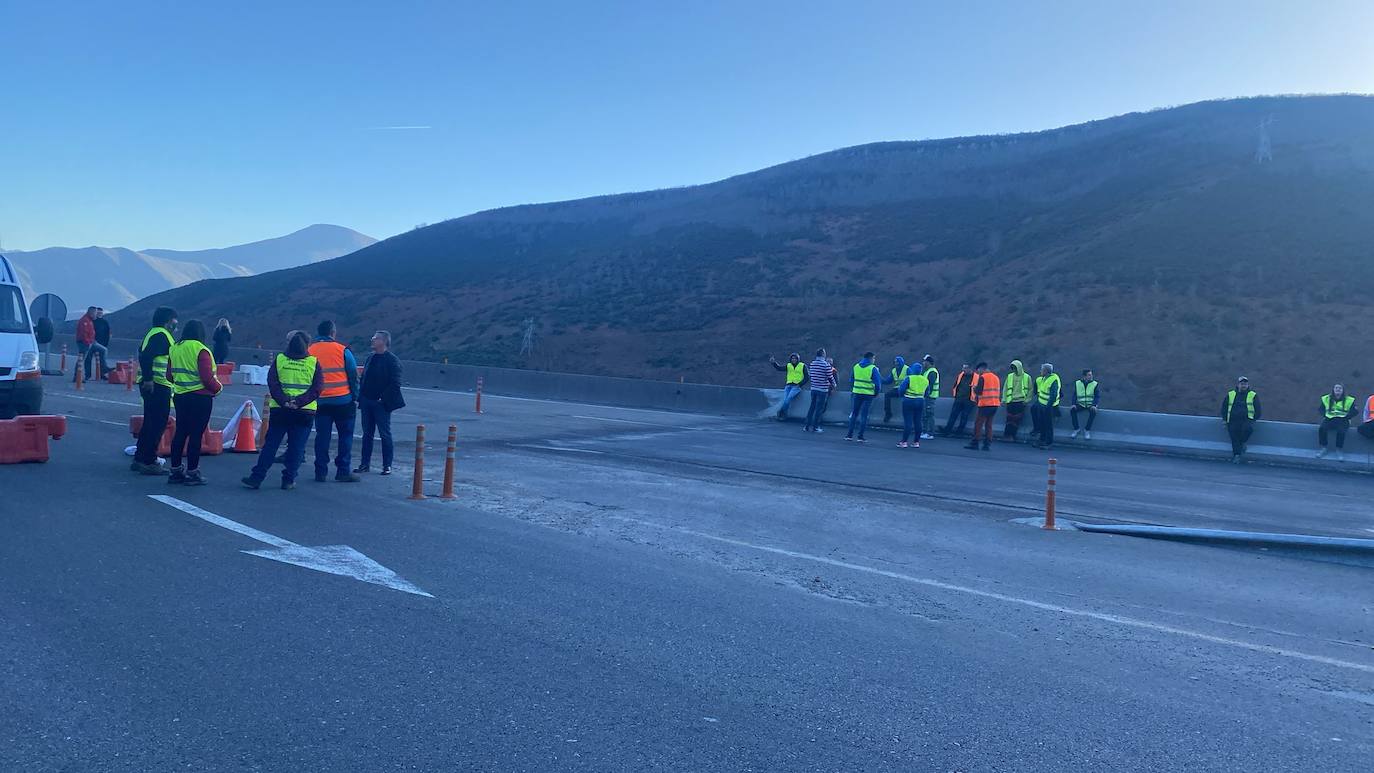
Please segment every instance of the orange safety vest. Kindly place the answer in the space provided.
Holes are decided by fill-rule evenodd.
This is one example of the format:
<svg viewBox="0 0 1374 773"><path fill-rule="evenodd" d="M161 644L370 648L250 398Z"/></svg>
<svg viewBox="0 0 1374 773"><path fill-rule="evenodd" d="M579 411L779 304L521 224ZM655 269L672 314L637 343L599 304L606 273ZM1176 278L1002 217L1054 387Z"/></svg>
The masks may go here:
<svg viewBox="0 0 1374 773"><path fill-rule="evenodd" d="M345 347L336 341L320 341L310 345L309 354L317 359L322 376L323 387L319 397L326 398L349 395L349 381L344 355Z"/></svg>
<svg viewBox="0 0 1374 773"><path fill-rule="evenodd" d="M981 396L977 398L978 407L997 407L1001 405L1002 386L1000 378L990 371L983 374L982 379L983 390Z"/></svg>

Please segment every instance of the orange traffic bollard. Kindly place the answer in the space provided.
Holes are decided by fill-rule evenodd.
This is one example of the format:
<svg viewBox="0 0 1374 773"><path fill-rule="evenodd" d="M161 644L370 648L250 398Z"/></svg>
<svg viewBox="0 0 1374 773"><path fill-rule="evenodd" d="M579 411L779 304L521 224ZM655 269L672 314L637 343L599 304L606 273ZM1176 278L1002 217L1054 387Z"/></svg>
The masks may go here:
<svg viewBox="0 0 1374 773"><path fill-rule="evenodd" d="M66 344L62 345L59 369L61 372L65 373L66 362L67 356L67 352L68 348Z"/></svg>
<svg viewBox="0 0 1374 773"><path fill-rule="evenodd" d="M455 499L454 488L454 482L457 424L450 424L447 443L443 489L439 499Z"/></svg>
<svg viewBox="0 0 1374 773"><path fill-rule="evenodd" d="M1048 476L1046 498L1045 520L1043 528L1047 530L1055 530L1056 471L1057 459L1051 457L1048 461Z"/></svg>
<svg viewBox="0 0 1374 773"><path fill-rule="evenodd" d="M133 358L129 359L129 367L127 372L125 375L125 381L126 391L132 391L133 385L137 372L137 367Z"/></svg>
<svg viewBox="0 0 1374 773"><path fill-rule="evenodd" d="M262 419L255 442L256 448L262 448L265 443L265 438L268 430L270 418L270 409L269 405L270 395L264 396L264 410L262 413Z"/></svg>
<svg viewBox="0 0 1374 773"><path fill-rule="evenodd" d="M82 363L78 361L74 365L75 374L74 379L74 388L79 391L84 389L84 384Z"/></svg>
<svg viewBox="0 0 1374 773"><path fill-rule="evenodd" d="M423 459L425 428L422 424L416 426L416 444L412 492L409 499L414 500L421 500L426 498L423 492Z"/></svg>
<svg viewBox="0 0 1374 773"><path fill-rule="evenodd" d="M475 412L479 414L482 413L481 403L484 381L483 377L479 376L477 382L475 408Z"/></svg>

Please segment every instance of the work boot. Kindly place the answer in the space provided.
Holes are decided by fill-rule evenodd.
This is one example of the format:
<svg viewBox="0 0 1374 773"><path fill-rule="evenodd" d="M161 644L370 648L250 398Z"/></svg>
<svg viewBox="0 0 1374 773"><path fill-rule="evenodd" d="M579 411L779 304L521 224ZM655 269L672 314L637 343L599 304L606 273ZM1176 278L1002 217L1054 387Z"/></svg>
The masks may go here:
<svg viewBox="0 0 1374 773"><path fill-rule="evenodd" d="M254 490L259 490L262 482L262 479L255 478L250 475L241 479L241 483L247 488Z"/></svg>
<svg viewBox="0 0 1374 773"><path fill-rule="evenodd" d="M159 476L167 474L167 470L157 463L141 465L139 470L140 474L147 476Z"/></svg>
<svg viewBox="0 0 1374 773"><path fill-rule="evenodd" d="M362 480L359 475L347 473L340 473L335 476L334 480L337 482L347 482L354 483L359 482Z"/></svg>
<svg viewBox="0 0 1374 773"><path fill-rule="evenodd" d="M182 466L177 466L172 468L171 468L168 480L168 484L183 484L186 480L185 468Z"/></svg>
<svg viewBox="0 0 1374 773"><path fill-rule="evenodd" d="M135 460L130 462L130 468L131 472L140 473L143 465L139 462Z"/></svg>
<svg viewBox="0 0 1374 773"><path fill-rule="evenodd" d="M194 470L186 473L184 477L184 485L189 486L202 486L208 483L199 470Z"/></svg>

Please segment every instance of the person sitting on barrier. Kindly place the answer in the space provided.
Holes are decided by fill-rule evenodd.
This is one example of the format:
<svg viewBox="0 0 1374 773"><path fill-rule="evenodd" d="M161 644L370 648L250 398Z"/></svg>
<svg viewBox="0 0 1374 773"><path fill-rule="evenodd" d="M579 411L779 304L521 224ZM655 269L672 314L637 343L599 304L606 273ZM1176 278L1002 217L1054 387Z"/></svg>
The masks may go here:
<svg viewBox="0 0 1374 773"><path fill-rule="evenodd" d="M1054 438L1054 423L1058 416L1061 399L1061 380L1051 363L1044 363L1041 367L1040 375L1035 378L1035 401L1032 407L1032 419L1037 436L1033 446L1038 449L1052 449Z"/></svg>
<svg viewBox="0 0 1374 773"><path fill-rule="evenodd" d="M816 351L815 359L807 366L807 371L810 399L804 430L808 432L824 432L820 425L834 382L834 368L827 359L824 347Z"/></svg>
<svg viewBox="0 0 1374 773"><path fill-rule="evenodd" d="M1099 386L1091 369L1084 369L1080 379L1074 382L1075 386L1075 401L1070 409L1070 413L1073 430L1072 438L1078 438L1081 433L1085 440L1091 440L1091 432L1099 407L1100 393ZM1088 413L1083 431L1079 429L1078 415L1080 411Z"/></svg>
<svg viewBox="0 0 1374 773"><path fill-rule="evenodd" d="M972 400L977 405L977 410L971 442L964 448L975 451L979 446L979 436L983 436L982 450L990 452L993 420L1000 404L1002 392L1000 379L996 374L988 371L987 363L981 361L976 367L971 393Z"/></svg>
<svg viewBox="0 0 1374 773"><path fill-rule="evenodd" d="M889 378L887 382L891 386L884 394L884 423L889 423L893 415L892 400L897 399L902 399L901 381L905 379L911 369L906 363L904 357L899 355L894 357L894 363L889 373Z"/></svg>
<svg viewBox="0 0 1374 773"><path fill-rule="evenodd" d="M1318 432L1319 449L1318 458L1325 458L1329 452L1328 438L1330 434L1335 433L1336 456L1338 460L1343 459L1343 451L1346 433L1350 425L1350 417L1354 403L1354 398L1346 395L1343 384L1335 384L1330 392L1320 398L1320 407L1322 419Z"/></svg>
<svg viewBox="0 0 1374 773"><path fill-rule="evenodd" d="M269 407L268 426L257 462L248 476L242 479L243 486L258 490L272 466L283 437L287 442L281 485L282 490L294 489L298 471L305 457L307 440L314 424L318 398L324 387L323 373L315 357L309 354L310 340L303 331L293 330L288 336L285 352L276 355L268 371Z"/></svg>
<svg viewBox="0 0 1374 773"><path fill-rule="evenodd" d="M1374 395L1371 395L1367 400L1363 411L1362 422L1356 431L1362 436L1368 439L1374 440Z"/></svg>
<svg viewBox="0 0 1374 773"><path fill-rule="evenodd" d="M1258 396L1251 388L1247 377L1241 376L1237 381L1236 387L1228 392L1223 399L1221 407L1221 418L1227 427L1232 447L1232 463L1240 464L1246 452L1246 445L1253 431L1254 422L1261 418L1261 406Z"/></svg>
<svg viewBox="0 0 1374 773"><path fill-rule="evenodd" d="M922 375L926 376L930 384L929 394L925 402L922 426L921 439L933 439L935 430L935 418L936 404L940 395L940 374L935 365L935 361L932 355L926 354L922 359Z"/></svg>
<svg viewBox="0 0 1374 773"><path fill-rule="evenodd" d="M976 410L976 404L971 397L972 386L975 376L973 368L969 363L964 363L956 379L953 392L953 400L949 417L941 433L943 436L960 435L965 431L970 415Z"/></svg>
<svg viewBox="0 0 1374 773"><path fill-rule="evenodd" d="M901 441L897 445L902 448L919 448L926 402L931 399L931 383L925 375L916 368L911 368L898 386L902 396L902 404L904 429Z"/></svg>
<svg viewBox="0 0 1374 773"><path fill-rule="evenodd" d="M856 426L858 431L857 442L866 442L864 437L871 405L883 383L880 370L874 363L875 353L866 352L860 362L853 366L852 402L846 441L855 440L855 432Z"/></svg>
<svg viewBox="0 0 1374 773"><path fill-rule="evenodd" d="M192 319L184 325L179 341L171 346L166 376L171 381L176 415L176 422L169 459L170 473L168 484L205 485L206 481L199 469L202 441L211 419L214 398L222 389L216 373L216 362L206 344L206 327L199 319ZM185 467L181 466L184 455Z"/></svg>
<svg viewBox="0 0 1374 773"><path fill-rule="evenodd" d="M801 362L799 353L792 353L785 365L780 363L770 355L769 362L777 371L785 371L786 375L782 402L776 414L776 419L786 421L790 404L794 398L800 394L806 379L807 366Z"/></svg>
<svg viewBox="0 0 1374 773"><path fill-rule="evenodd" d="M1011 361L1008 372L1003 382L1003 404L1005 408L1003 438L1012 442L1016 442L1018 431L1030 404L1031 392L1031 377L1025 371L1022 361L1018 359Z"/></svg>

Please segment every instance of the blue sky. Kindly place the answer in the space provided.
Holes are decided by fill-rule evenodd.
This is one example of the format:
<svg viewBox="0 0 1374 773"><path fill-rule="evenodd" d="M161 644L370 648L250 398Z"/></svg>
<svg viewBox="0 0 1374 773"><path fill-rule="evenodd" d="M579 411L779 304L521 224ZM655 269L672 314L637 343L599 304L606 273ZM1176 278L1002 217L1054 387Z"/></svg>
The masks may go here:
<svg viewBox="0 0 1374 773"><path fill-rule="evenodd" d="M338 223L380 237L490 207L704 182L840 147L872 141L1042 129L1137 110L1220 97L1276 93L1374 91L1374 4L1364 0L1297 2L808 2L406 2L72 2L0 0L0 240L8 249L90 245L192 249L226 245L279 235L316 222Z"/></svg>

